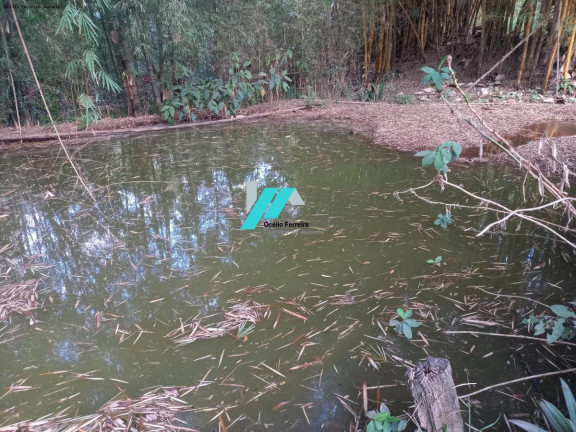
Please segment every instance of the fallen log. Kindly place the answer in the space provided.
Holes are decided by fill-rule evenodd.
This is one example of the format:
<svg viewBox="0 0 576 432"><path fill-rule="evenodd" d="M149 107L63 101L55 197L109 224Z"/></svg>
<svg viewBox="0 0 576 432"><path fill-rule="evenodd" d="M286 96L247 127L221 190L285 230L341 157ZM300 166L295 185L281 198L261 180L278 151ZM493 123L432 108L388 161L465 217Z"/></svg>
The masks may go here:
<svg viewBox="0 0 576 432"><path fill-rule="evenodd" d="M410 368L407 373L410 388L415 402L417 414L419 418L421 427L429 432L441 432L445 430L452 432L463 432L464 426L460 411L457 393L454 385L450 363L448 359L428 357L425 361L417 364L415 368Z"/></svg>
<svg viewBox="0 0 576 432"><path fill-rule="evenodd" d="M307 108L304 106L289 109L245 116L239 116L234 118L203 122L178 124L173 126L164 124L152 126L123 129L81 131L67 132L60 132L60 138L65 139L72 139L102 137L139 133L176 130L190 128L205 126L212 126L229 123L251 120L301 110ZM0 135L0 144L7 144L17 142L32 142L57 140L58 136L54 133L47 133L45 134L35 134L21 135L17 134L9 135Z"/></svg>

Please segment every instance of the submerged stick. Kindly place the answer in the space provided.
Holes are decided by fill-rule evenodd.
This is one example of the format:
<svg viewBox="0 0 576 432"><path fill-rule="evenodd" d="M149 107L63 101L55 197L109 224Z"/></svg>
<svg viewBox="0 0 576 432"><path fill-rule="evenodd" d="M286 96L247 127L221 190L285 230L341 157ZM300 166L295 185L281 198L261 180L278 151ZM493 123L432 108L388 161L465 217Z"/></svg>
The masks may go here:
<svg viewBox="0 0 576 432"><path fill-rule="evenodd" d="M563 370L529 376L492 385L476 391L459 397L459 399L467 398L481 393L492 389L504 386L515 383L543 377L558 375L563 374L576 372L576 367L571 369Z"/></svg>
<svg viewBox="0 0 576 432"><path fill-rule="evenodd" d="M84 131L64 132L59 132L60 137L66 139L94 137L100 137L105 138L113 136L150 132L157 132L200 127L207 126L225 124L235 122L247 121L302 110L307 107L303 106L288 109L244 116L218 120L179 124L172 126L164 124L125 129L105 130ZM28 135L8 135L0 136L0 144L5 144L10 142L29 141L47 141L57 139L57 134L32 134Z"/></svg>
<svg viewBox="0 0 576 432"><path fill-rule="evenodd" d="M471 331L444 331L445 334L466 334L491 336L502 337L515 338L529 340L537 341L541 343L547 342L546 339L536 337L519 335L511 334L505 334L485 332ZM560 344L558 345L576 346L576 343L574 343L563 341L558 341L558 340L553 343L548 345Z"/></svg>

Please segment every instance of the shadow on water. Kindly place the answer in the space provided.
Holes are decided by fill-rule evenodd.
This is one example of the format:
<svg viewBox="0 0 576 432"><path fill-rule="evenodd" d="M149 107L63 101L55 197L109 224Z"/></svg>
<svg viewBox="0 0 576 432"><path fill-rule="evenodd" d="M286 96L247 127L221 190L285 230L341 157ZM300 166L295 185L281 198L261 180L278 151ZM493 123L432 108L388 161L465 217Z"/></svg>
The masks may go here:
<svg viewBox="0 0 576 432"><path fill-rule="evenodd" d="M575 275L570 253L535 228L510 221L508 233L479 238L474 233L494 220L492 215L463 210L453 211L454 224L444 230L433 225L443 206L431 206L408 194L399 202L392 192L428 182L432 174L420 168L418 159L389 151L329 126L288 124L280 126L249 126L167 133L157 137L134 137L80 148L76 156L98 199L97 209L83 194L63 156L58 151L0 158L0 246L11 245L0 259L0 273L12 281L40 277L45 309L33 326L17 315L8 326L20 325L21 338L0 345L0 389L24 379L29 390L0 395L0 410L16 411L21 418L36 418L68 406L81 414L93 412L121 389L129 398L152 386L201 386L184 398L198 409L185 417L189 427L207 431L216 428L220 411L227 424L240 418L232 430L345 430L352 416L337 400L336 394L355 399L363 380L370 386L383 385L378 396L397 414L409 409L412 400L405 384L405 366L429 355L450 357L457 385L475 381L473 389L524 376L524 368L515 360L515 350L524 353L534 373L547 372L565 361L563 357L541 362L543 348L505 339L443 334L442 330L474 330L512 332L534 305L522 299L498 299L477 289L534 297L552 304ZM259 227L253 231L239 230L245 215L244 183L255 179L260 187L296 187L306 205L286 208L280 220L308 221L309 232ZM242 338L229 335L178 347L165 335L197 316L205 326L223 319L226 308L246 299L270 306L270 317L256 324L253 332ZM521 179L504 168L485 166L452 169L451 177L512 208L522 203ZM498 412L527 412L526 403L498 394L483 394L474 399L474 417L494 421ZM394 333L387 325L398 307L410 307L421 324L412 342ZM463 198L432 190L426 193L433 200L456 201ZM530 202L540 202L537 188L528 184L524 191ZM527 392L531 384L522 382L510 390L519 396ZM430 266L425 261L442 254L443 266ZM96 313L101 312L101 328L97 330Z"/></svg>

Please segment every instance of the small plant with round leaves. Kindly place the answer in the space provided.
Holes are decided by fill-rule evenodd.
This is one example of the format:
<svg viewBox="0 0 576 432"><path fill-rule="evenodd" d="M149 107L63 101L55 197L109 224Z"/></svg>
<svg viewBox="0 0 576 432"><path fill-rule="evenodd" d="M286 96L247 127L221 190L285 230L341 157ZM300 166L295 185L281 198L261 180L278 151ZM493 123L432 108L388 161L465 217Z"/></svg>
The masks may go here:
<svg viewBox="0 0 576 432"><path fill-rule="evenodd" d="M398 319L391 319L389 325L395 328L394 329L399 335L403 335L409 339L412 339L412 329L420 326L419 322L412 318L413 313L410 309L405 311L401 308L397 308Z"/></svg>
<svg viewBox="0 0 576 432"><path fill-rule="evenodd" d="M375 432L379 431L388 432L401 432L406 428L407 424L406 420L402 420L395 416L391 416L389 408L381 402L379 410L375 410L367 412L367 416L370 420L366 428L366 432Z"/></svg>
<svg viewBox="0 0 576 432"><path fill-rule="evenodd" d="M441 255L440 255L433 259L429 259L426 261L428 265L429 264L434 265L439 267L440 265L441 267L442 261L443 259Z"/></svg>
<svg viewBox="0 0 576 432"><path fill-rule="evenodd" d="M438 214L437 218L434 222L434 225L440 226L445 229L446 229L448 225L453 223L453 221L451 218L451 214L452 213L448 212L446 214L442 214L442 213Z"/></svg>

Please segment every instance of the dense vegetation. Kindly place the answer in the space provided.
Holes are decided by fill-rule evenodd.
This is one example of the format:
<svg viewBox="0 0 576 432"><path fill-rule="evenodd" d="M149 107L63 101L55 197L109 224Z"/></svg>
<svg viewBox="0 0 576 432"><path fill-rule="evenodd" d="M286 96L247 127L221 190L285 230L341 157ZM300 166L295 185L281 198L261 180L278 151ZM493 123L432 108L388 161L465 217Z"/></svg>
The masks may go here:
<svg viewBox="0 0 576 432"><path fill-rule="evenodd" d="M8 0L0 12L2 47L0 51L0 122L21 117L24 125L47 121L16 27L15 16L18 21L54 118L61 121L79 119L90 124L102 114L118 116L162 113L168 121L194 118L202 109L220 116L234 114L244 104L284 93L290 98L312 93L327 97L347 97L373 82L381 82L406 59L431 57L451 50L458 70L482 72L525 37L529 39L506 62L518 83L545 89L554 82L553 67L558 69L558 86L570 82L576 29L576 0L366 0L356 1L334 0L239 0L226 2L194 0L90 0L79 2L68 0L34 1ZM185 102L178 98L181 92L189 93Z"/></svg>

